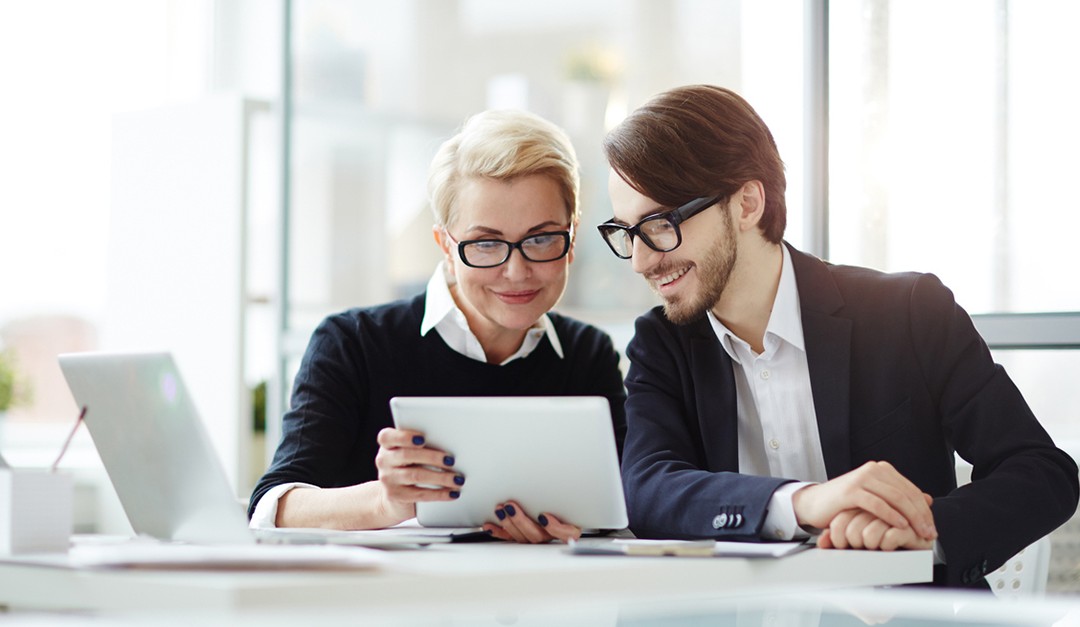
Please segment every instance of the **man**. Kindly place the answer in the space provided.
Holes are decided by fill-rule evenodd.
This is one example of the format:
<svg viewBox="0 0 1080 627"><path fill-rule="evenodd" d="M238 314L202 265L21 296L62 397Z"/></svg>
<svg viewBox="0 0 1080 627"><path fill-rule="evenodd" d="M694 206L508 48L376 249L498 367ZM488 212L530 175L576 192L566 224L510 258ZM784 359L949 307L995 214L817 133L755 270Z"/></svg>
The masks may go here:
<svg viewBox="0 0 1080 627"><path fill-rule="evenodd" d="M818 534L818 546L859 549L934 548L936 584L986 588L983 575L1068 519L1077 508L1077 466L1055 446L948 290L932 274L886 274L863 268L830 265L782 242L786 219L784 169L771 133L748 103L732 91L712 86L688 86L663 93L634 112L605 138L604 149L612 169L609 184L615 219L598 227L611 249L645 278L665 303L638 319L629 349L627 424L623 474L632 530L640 537L747 539L789 539ZM954 452L973 464L972 484L956 488Z"/></svg>

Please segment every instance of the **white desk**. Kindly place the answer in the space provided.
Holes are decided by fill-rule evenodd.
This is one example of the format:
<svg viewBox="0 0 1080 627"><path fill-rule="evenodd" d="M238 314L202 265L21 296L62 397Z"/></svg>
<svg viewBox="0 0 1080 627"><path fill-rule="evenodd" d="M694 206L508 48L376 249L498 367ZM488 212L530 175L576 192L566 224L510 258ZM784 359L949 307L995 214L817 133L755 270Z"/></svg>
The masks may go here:
<svg viewBox="0 0 1080 627"><path fill-rule="evenodd" d="M211 612L302 612L320 608L393 614L404 610L463 607L484 608L607 602L718 599L783 589L803 591L924 582L932 577L932 554L928 551L875 552L810 550L779 559L574 556L567 553L564 545L479 544L434 545L425 549L392 551L387 566L373 571L287 571L283 572L88 570L0 562L0 604L15 609L130 611L195 608Z"/></svg>

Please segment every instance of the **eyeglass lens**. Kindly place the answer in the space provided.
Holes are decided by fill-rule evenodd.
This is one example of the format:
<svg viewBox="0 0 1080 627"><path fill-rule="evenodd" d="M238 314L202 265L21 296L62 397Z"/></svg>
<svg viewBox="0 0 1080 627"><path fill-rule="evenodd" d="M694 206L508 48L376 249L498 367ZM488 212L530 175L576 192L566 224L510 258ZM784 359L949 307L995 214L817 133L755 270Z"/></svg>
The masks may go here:
<svg viewBox="0 0 1080 627"><path fill-rule="evenodd" d="M679 245L680 239L677 226L665 216L659 216L639 223L636 227L637 234L652 248L660 252L666 252L674 249ZM604 236L608 241L621 255L630 256L633 251L633 236L630 229L613 229L604 231Z"/></svg>
<svg viewBox="0 0 1080 627"><path fill-rule="evenodd" d="M518 248L524 257L529 261L538 262L554 261L564 256L569 250L569 234L565 232L557 233L542 233L525 238L516 244L501 240L474 240L461 243L460 250L464 262L475 267L491 267L500 265L508 260L514 248Z"/></svg>

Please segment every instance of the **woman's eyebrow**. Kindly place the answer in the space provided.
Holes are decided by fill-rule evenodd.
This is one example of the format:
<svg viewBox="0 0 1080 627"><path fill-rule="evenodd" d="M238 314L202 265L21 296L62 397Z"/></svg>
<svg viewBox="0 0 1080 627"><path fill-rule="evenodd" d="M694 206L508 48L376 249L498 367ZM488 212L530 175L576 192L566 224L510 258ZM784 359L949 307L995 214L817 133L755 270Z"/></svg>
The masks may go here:
<svg viewBox="0 0 1080 627"><path fill-rule="evenodd" d="M466 232L479 232L485 234L501 236L505 234L501 230L490 227L479 225L472 225L466 229ZM545 229L553 226L561 228L565 228L565 226L559 222L549 220L536 225L530 228L525 232L529 233Z"/></svg>

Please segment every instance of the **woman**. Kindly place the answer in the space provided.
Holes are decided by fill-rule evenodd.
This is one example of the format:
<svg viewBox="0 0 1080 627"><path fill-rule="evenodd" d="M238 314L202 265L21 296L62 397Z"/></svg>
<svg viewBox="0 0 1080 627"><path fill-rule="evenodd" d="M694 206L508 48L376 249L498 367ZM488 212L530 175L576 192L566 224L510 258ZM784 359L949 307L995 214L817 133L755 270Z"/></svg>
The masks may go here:
<svg viewBox="0 0 1080 627"><path fill-rule="evenodd" d="M393 396L548 395L603 395L609 399L619 452L625 430L623 412L624 390L616 352L609 337L599 329L549 311L565 291L578 221L578 163L565 132L540 117L525 112L489 111L470 118L457 135L442 145L431 166L429 189L435 215L434 238L444 256L422 295L376 307L350 310L327 318L314 333L295 380L292 407L283 418L283 437L269 469L256 486L249 509L253 526L284 526L365 529L388 527L414 517L416 502L452 500L468 489L466 478L454 471L454 458L424 445L423 433L394 429L388 403ZM580 529L546 512L525 512L512 501L497 506L485 527L494 537L521 542L563 541L580 535Z"/></svg>

